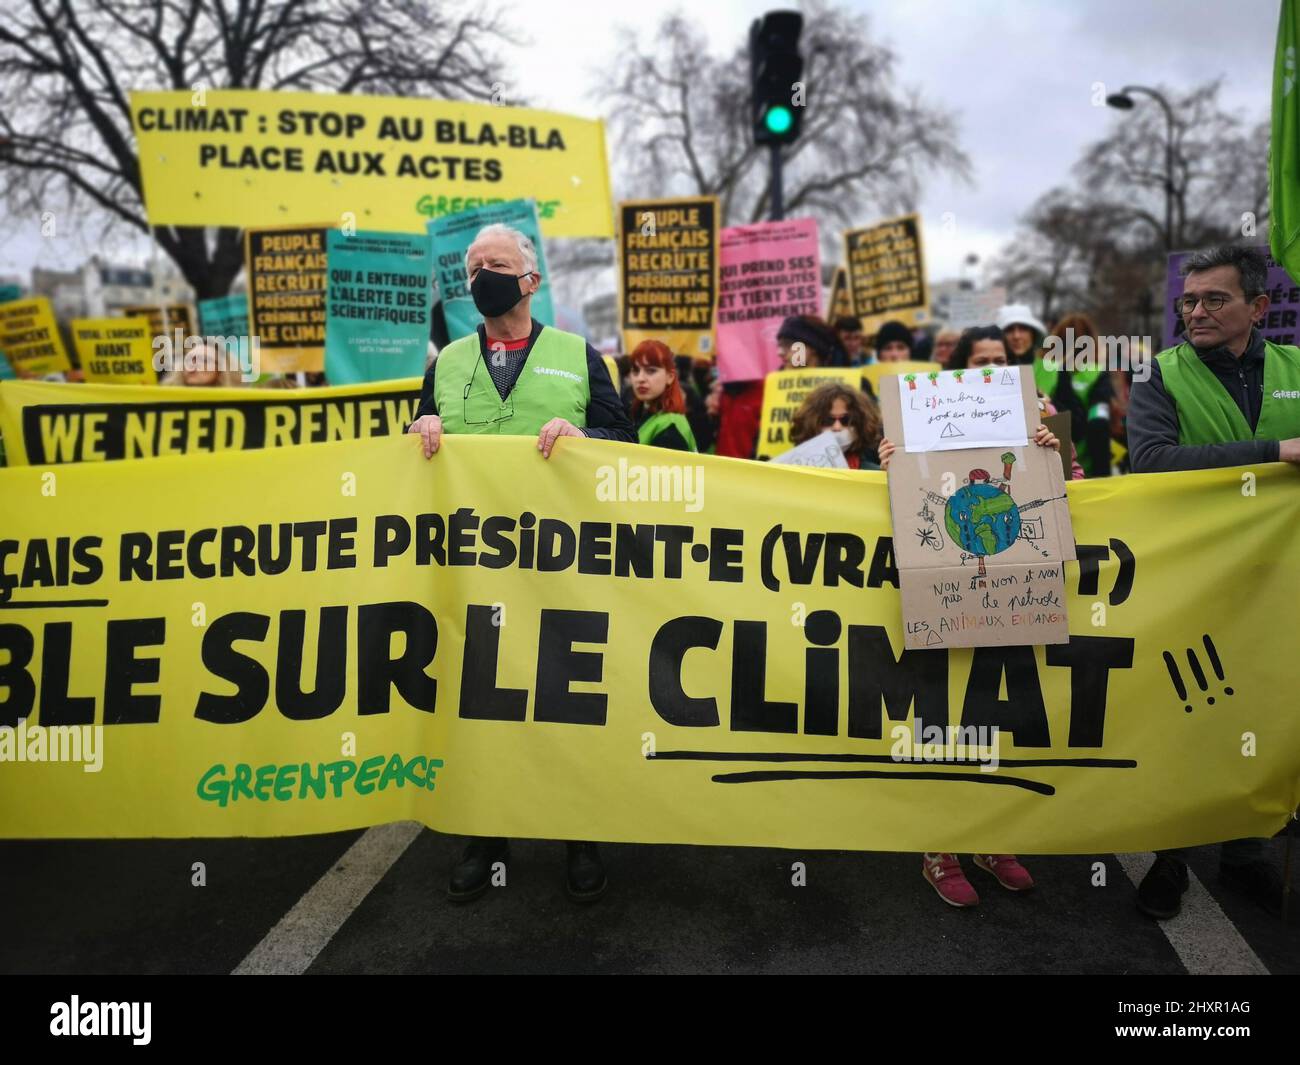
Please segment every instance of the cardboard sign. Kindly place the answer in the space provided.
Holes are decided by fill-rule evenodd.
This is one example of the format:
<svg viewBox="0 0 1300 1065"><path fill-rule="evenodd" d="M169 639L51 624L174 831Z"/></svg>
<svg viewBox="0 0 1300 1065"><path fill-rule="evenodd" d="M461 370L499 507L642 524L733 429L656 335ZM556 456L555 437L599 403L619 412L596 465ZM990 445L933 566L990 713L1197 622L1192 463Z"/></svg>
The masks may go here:
<svg viewBox="0 0 1300 1065"><path fill-rule="evenodd" d="M942 368L937 363L911 360L892 362L875 362L859 367L862 377L871 385L874 392L879 393L880 383L883 378L911 373L923 375Z"/></svg>
<svg viewBox="0 0 1300 1065"><path fill-rule="evenodd" d="M1023 399L1022 373L1019 366L943 371L936 366L924 374L907 373L891 379L899 397L906 451L912 452L956 450L973 447L1022 447L1029 442Z"/></svg>
<svg viewBox="0 0 1300 1065"><path fill-rule="evenodd" d="M1055 452L1032 443L1008 447L970 447L937 453L913 448L907 434L917 426L917 419L904 416L903 390L885 381L880 393L885 436L897 445L888 470L895 559L899 572L905 648L936 648L1069 643L1063 564L1075 556L1061 463ZM1020 418L1032 436L1039 422L1037 399L1030 374L1016 376L1020 394ZM930 426L921 423L922 443L932 438Z"/></svg>
<svg viewBox="0 0 1300 1065"><path fill-rule="evenodd" d="M820 256L817 223L812 219L798 219L724 228L720 237L720 291L718 305L718 374L724 382L758 380L780 367L776 334L784 318L796 315L820 315Z"/></svg>
<svg viewBox="0 0 1300 1065"><path fill-rule="evenodd" d="M70 364L48 297L37 297L0 304L0 347L17 373L32 377L69 370Z"/></svg>
<svg viewBox="0 0 1300 1065"><path fill-rule="evenodd" d="M643 339L663 340L676 354L712 357L715 350L715 314L719 284L718 233L719 204L716 197L624 202L619 204L620 291L621 325L625 352L631 352Z"/></svg>
<svg viewBox="0 0 1300 1065"><path fill-rule="evenodd" d="M1044 416L1040 414L1041 421L1060 441L1059 455L1061 460L1064 480L1068 482L1073 479L1072 457L1073 451L1071 415L1067 412Z"/></svg>
<svg viewBox="0 0 1300 1065"><path fill-rule="evenodd" d="M324 367L327 260L326 226L288 227L245 231L245 256L249 290L250 334L259 337L263 373L320 372Z"/></svg>
<svg viewBox="0 0 1300 1065"><path fill-rule="evenodd" d="M861 380L859 372L856 368L812 368L778 371L767 375L764 384L764 391L756 458L769 460L791 448L789 436L790 425L796 412L808 394L820 386L833 381L841 382L850 388L857 389Z"/></svg>
<svg viewBox="0 0 1300 1065"><path fill-rule="evenodd" d="M157 374L153 365L153 343L148 321L144 318L113 319L78 319L70 324L85 382L120 385L151 385L157 383Z"/></svg>
<svg viewBox="0 0 1300 1065"><path fill-rule="evenodd" d="M848 464L833 432L827 430L771 460L774 464L784 464L819 468L848 469Z"/></svg>

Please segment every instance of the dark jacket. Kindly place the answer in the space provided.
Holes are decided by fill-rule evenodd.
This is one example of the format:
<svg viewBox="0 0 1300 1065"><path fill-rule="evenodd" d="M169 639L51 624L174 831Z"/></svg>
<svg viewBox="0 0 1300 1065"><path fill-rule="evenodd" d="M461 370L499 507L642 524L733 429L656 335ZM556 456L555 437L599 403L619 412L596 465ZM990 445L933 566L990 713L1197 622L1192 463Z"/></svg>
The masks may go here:
<svg viewBox="0 0 1300 1065"><path fill-rule="evenodd" d="M1279 461L1279 442L1275 440L1256 440L1204 445L1179 445L1179 422L1175 403L1164 387L1158 362L1151 360L1152 375L1146 382L1134 381L1131 392L1127 428L1132 471L1138 473L1204 469L1273 462ZM1257 426L1262 407L1265 352L1263 337L1253 329L1247 348L1239 359L1225 347L1197 351L1205 366L1209 368L1241 410L1252 430Z"/></svg>
<svg viewBox="0 0 1300 1065"><path fill-rule="evenodd" d="M1075 390L1070 370L1060 370L1053 395L1049 397L1059 413L1069 413L1072 440L1075 445L1086 444L1080 451L1087 451L1087 477L1092 478L1110 476L1111 466L1109 405L1113 398L1113 387L1108 373L1103 372L1094 381L1085 398L1081 398ZM1107 414L1089 419L1090 412L1099 404L1107 406Z"/></svg>
<svg viewBox="0 0 1300 1065"><path fill-rule="evenodd" d="M633 443L637 441L636 433L615 390L602 356L588 343L586 347L586 356L590 395L586 415L586 425L581 431L590 438L613 440ZM437 362L435 358L425 375L416 417L438 413L434 387ZM533 319L532 329L524 355L519 364L520 370L543 326ZM485 327L480 323L478 330L481 357L487 359L487 344Z"/></svg>

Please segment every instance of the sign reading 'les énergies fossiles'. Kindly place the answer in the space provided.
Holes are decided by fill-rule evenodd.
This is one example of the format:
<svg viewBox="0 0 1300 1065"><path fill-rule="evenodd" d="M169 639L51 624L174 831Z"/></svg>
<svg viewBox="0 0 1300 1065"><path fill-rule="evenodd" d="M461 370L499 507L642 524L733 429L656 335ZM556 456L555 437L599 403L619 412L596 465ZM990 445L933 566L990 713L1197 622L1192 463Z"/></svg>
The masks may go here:
<svg viewBox="0 0 1300 1065"><path fill-rule="evenodd" d="M629 352L645 339L663 340L676 354L711 357L715 349L715 308L718 292L718 200L714 197L626 202L619 206L620 282L621 323L625 349Z"/></svg>
<svg viewBox="0 0 1300 1065"><path fill-rule="evenodd" d="M326 342L325 365L328 380L335 385L417 376L424 372L430 332L432 288L428 237L410 234L367 232L349 234L331 228L327 235L329 281L326 298Z"/></svg>
<svg viewBox="0 0 1300 1065"><path fill-rule="evenodd" d="M186 91L131 93L132 122L137 139L148 217L151 224L268 227L286 222L349 221L359 229L422 233L427 221L470 207L525 197L535 197L547 236L611 237L611 202L602 122L555 113L462 101L246 90L208 90L200 104Z"/></svg>

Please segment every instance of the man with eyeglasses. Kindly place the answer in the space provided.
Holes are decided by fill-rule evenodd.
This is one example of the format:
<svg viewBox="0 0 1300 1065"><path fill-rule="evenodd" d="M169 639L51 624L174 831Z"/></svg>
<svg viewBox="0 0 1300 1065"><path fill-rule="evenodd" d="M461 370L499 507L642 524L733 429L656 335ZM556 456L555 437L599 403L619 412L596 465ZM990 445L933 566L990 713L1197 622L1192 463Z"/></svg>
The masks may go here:
<svg viewBox="0 0 1300 1065"><path fill-rule="evenodd" d="M1133 382L1128 417L1128 436L1133 473L1217 468L1282 461L1300 463L1300 348L1265 341L1255 326L1268 311L1267 264L1259 253L1246 247L1222 246L1190 255L1184 262L1185 286L1177 307L1186 327L1186 341L1155 356L1149 380ZM1268 861L1265 839L1225 841L1221 850L1220 876L1275 913L1280 910L1282 887L1277 869ZM1142 913L1161 920L1176 916L1189 882L1184 850L1161 851L1138 889L1137 904Z"/></svg>
<svg viewBox="0 0 1300 1065"><path fill-rule="evenodd" d="M453 341L443 348L426 373L416 418L407 431L421 435L426 459L437 453L443 433L536 436L538 449L548 459L559 437L587 437L636 443L637 437L600 354L579 336L540 324L530 316L531 299L541 284L535 247L524 233L498 223L482 228L465 254L472 299L485 321L474 334ZM472 838L449 878L448 897L455 902L471 901L487 891L496 863L508 860L508 841L500 838ZM608 880L594 842L567 842L567 887L571 899L592 902L603 894Z"/></svg>

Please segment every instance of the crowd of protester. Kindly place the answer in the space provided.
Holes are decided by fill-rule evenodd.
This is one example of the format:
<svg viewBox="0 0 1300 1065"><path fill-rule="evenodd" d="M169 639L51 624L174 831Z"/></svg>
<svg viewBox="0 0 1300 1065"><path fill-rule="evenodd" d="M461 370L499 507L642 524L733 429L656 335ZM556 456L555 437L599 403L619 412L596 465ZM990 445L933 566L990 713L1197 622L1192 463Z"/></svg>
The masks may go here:
<svg viewBox="0 0 1300 1065"><path fill-rule="evenodd" d="M1093 323L1084 313L1065 313L1048 326L1025 304L1004 305L991 322L963 329L913 330L901 321L885 321L869 336L857 317L791 316L780 323L770 357L782 369L851 369L878 364L930 361L940 370L1023 365L1033 374L1041 415L1068 414L1073 479L1279 461L1300 462L1300 413L1269 398L1300 394L1300 349L1269 344L1255 326L1267 310L1266 265L1257 252L1231 245L1190 256L1184 266L1188 281L1177 307L1187 340L1173 338L1152 364L1150 379L1133 377L1135 370L1062 358L1063 354L1103 350ZM614 383L600 354L583 339L532 319L529 301L540 283L535 250L527 237L502 225L482 230L465 257L472 293L485 321L476 334L452 340L435 332L417 416L408 429L421 435L426 458L435 454L443 433L501 432L536 436L546 458L560 436L583 436L744 459L756 457L765 381L720 381L715 361L676 354L661 340L646 340L616 359L620 378ZM851 470L887 470L895 445L884 437L878 403L869 381L831 381L811 390L791 418L791 446L831 432ZM1275 909L1281 883L1257 839L1225 842L1221 857L1223 876ZM1159 920L1176 915L1189 880L1183 851L1160 854L1138 891L1138 909ZM474 839L451 874L449 896L461 902L483 894L493 864L507 858L508 840ZM953 853L925 853L921 873L946 903L964 908L979 898ZM605 871L594 842L568 842L568 888L573 899L588 902L605 892ZM976 854L973 862L1011 892L1031 889L1034 880L1013 854ZM199 368L167 373L159 383L181 387L245 387L238 374ZM326 384L325 374L265 375L251 387L305 387ZM505 409L507 396L513 422L505 428L496 416L474 417L475 410ZM1058 449L1063 441L1041 424L1034 441ZM544 366L541 382L521 371L530 358ZM1264 387L1266 361L1272 385ZM1130 457L1130 409L1134 415Z"/></svg>

